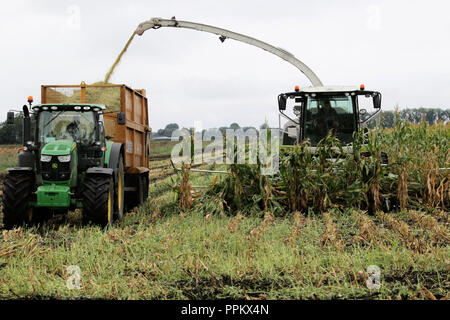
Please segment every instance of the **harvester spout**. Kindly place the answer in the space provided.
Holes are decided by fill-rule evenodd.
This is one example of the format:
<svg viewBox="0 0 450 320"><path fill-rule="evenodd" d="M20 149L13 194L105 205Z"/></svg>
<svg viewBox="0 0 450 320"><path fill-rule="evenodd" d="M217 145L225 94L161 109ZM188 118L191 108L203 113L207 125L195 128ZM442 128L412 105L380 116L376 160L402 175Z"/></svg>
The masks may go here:
<svg viewBox="0 0 450 320"><path fill-rule="evenodd" d="M141 36L147 29L158 29L161 27L167 27L184 28L211 33L218 35L221 42L224 42L226 38L233 39L259 48L269 52L279 57L293 65L301 71L308 78L312 85L318 87L323 86L322 82L317 76L309 67L299 60L293 55L285 50L274 46L254 38L228 30L208 25L193 22L177 20L174 17L171 19L153 18L140 24L135 31L136 34Z"/></svg>
<svg viewBox="0 0 450 320"><path fill-rule="evenodd" d="M151 29L155 27L155 21L154 23L155 18L152 18L151 20L140 23L135 31L135 34L142 36L145 31L149 29Z"/></svg>

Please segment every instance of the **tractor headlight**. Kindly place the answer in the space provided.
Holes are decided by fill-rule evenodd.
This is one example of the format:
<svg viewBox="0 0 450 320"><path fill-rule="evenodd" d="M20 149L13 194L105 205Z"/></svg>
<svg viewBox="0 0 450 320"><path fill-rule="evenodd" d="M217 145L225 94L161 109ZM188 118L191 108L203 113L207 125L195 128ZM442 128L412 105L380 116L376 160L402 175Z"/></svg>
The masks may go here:
<svg viewBox="0 0 450 320"><path fill-rule="evenodd" d="M48 155L41 155L41 161L44 162L50 162L52 158L52 156Z"/></svg>
<svg viewBox="0 0 450 320"><path fill-rule="evenodd" d="M70 162L71 157L70 154L69 155L59 156L58 157L58 161L61 162Z"/></svg>

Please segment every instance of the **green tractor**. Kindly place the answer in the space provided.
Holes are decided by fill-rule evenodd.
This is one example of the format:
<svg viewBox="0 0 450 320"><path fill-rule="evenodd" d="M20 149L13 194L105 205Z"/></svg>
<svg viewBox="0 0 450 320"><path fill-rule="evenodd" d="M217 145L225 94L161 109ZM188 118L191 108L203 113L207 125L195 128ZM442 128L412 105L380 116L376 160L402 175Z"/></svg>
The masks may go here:
<svg viewBox="0 0 450 320"><path fill-rule="evenodd" d="M52 213L63 213L82 207L83 220L103 226L109 226L114 220L123 218L125 185L124 168L124 148L122 144L110 141L111 137L105 135L103 114L107 113L105 105L93 104L77 104L42 104L33 106L34 139L31 134L31 116L27 105L23 106L23 146L18 158L18 167L9 169L4 182L3 205L3 226L8 229L25 224L32 224L41 222ZM117 112L117 124L121 126L125 125L125 115L121 112ZM7 123L14 122L14 113L9 111ZM30 107L33 100L29 99Z"/></svg>

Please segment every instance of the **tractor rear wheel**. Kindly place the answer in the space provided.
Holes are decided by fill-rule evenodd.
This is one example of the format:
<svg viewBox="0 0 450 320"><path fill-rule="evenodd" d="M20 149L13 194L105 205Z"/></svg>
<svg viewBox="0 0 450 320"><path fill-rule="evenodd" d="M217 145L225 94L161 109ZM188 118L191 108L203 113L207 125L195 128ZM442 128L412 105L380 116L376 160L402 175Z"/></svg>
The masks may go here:
<svg viewBox="0 0 450 320"><path fill-rule="evenodd" d="M83 201L83 219L85 223L90 222L101 225L103 227L111 225L113 220L114 206L114 186L112 176L93 174L91 175L86 175L84 182Z"/></svg>
<svg viewBox="0 0 450 320"><path fill-rule="evenodd" d="M10 172L6 177L4 181L3 194L3 221L5 229L11 229L18 226L31 223L33 219L34 208L29 205L35 185L34 180L34 174L25 172Z"/></svg>

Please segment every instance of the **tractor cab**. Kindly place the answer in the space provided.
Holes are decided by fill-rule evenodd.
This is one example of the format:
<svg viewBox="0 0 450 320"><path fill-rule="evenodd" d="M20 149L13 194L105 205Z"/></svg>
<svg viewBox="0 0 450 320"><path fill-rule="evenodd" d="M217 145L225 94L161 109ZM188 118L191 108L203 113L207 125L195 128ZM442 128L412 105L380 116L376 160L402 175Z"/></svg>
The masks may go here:
<svg viewBox="0 0 450 320"><path fill-rule="evenodd" d="M103 149L106 145L103 123L103 113L106 109L104 105L88 104L42 104L33 106L35 122L35 136L34 147L39 158L36 167L38 171L42 170L42 176L43 180L69 180L70 175L62 173L60 174L51 174L58 168L64 167L66 161L69 167L77 166L81 173L91 166L103 166L105 160Z"/></svg>
<svg viewBox="0 0 450 320"><path fill-rule="evenodd" d="M300 143L306 139L309 139L311 146L315 146L331 132L335 136L345 145L350 144L353 140L353 133L363 126L370 122L381 110L381 94L378 92L365 90L364 84L359 87L307 87L300 89L297 85L294 92L285 93L278 95L278 102L280 114L280 128L282 132L283 140L282 145L295 145ZM366 107L372 104L375 111L369 114ZM291 100L295 104L287 111L287 102ZM281 120L282 116L286 121L281 127Z"/></svg>
<svg viewBox="0 0 450 320"><path fill-rule="evenodd" d="M103 114L106 109L104 105L94 104L73 104L69 103L45 104L39 104L31 106L33 99L29 97L30 112L28 106L24 105L23 110L23 146L22 151L19 155L19 167L35 168L39 174L53 158L61 162L72 163L75 154L88 158L95 158L84 166L86 167L103 164L102 149L106 145L103 120ZM61 176L43 175L43 178L52 176L54 180L70 180L69 176L65 174ZM14 112L8 112L8 123L14 123ZM54 163L52 167L57 168L59 163ZM31 133L33 127L34 134Z"/></svg>

